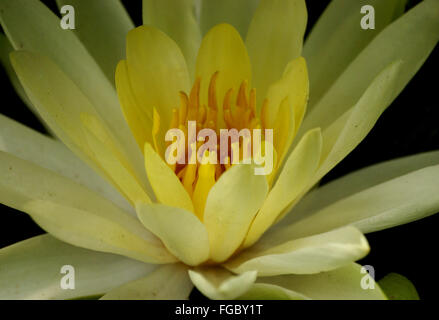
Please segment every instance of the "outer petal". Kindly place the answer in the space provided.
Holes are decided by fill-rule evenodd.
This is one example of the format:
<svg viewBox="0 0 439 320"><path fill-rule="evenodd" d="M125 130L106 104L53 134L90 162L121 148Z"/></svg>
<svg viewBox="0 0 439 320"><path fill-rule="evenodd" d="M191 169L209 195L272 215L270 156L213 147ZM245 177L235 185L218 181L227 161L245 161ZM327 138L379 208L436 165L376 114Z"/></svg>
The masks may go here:
<svg viewBox="0 0 439 320"><path fill-rule="evenodd" d="M43 118L66 145L80 157L95 169L100 171L98 162L95 158L93 152L88 146L83 133L80 118L80 113L87 113L101 119L98 115L88 99L82 93L53 62L42 56L28 52L18 51L11 54L12 63L29 97L39 113ZM119 152L123 154L132 167L136 177L146 186L146 177L141 160L133 155L127 148L116 139L112 139L112 143L118 145ZM106 124L100 119L100 125L106 128ZM109 127L108 131L114 132Z"/></svg>
<svg viewBox="0 0 439 320"><path fill-rule="evenodd" d="M260 276L270 276L286 274L312 274L336 269L342 267L351 262L363 258L369 251L369 247L367 241L360 231L352 227L346 227L309 237L288 241L288 236L282 233L282 237L275 235L267 235L259 242L249 249L243 252L233 259L225 263L225 267L233 272L240 273L252 270L256 270Z"/></svg>
<svg viewBox="0 0 439 320"><path fill-rule="evenodd" d="M136 147L135 142L123 117L114 88L113 83L108 80L98 65L72 30L63 30L60 26L60 19L39 1L35 0L18 0L14 1L0 0L0 21L7 36L16 50L28 50L47 57L55 63L72 81L87 98L96 109L99 114L104 118L121 143L128 151L132 159L141 160L141 155ZM35 75L45 74L44 67L38 71L34 70Z"/></svg>
<svg viewBox="0 0 439 320"><path fill-rule="evenodd" d="M348 111L329 127L323 131L323 144L321 164L315 177L314 182L319 180L357 146L366 136L373 127L379 117L391 102L402 63L401 61L397 61L385 68L371 84L354 107Z"/></svg>
<svg viewBox="0 0 439 320"><path fill-rule="evenodd" d="M245 80L251 81L251 65L246 48L238 32L231 26L227 24L220 24L211 29L202 40L201 46L198 54L196 66L196 76L201 79L200 95L202 104L208 105L208 86L213 75L219 70L219 73L216 81L217 95L217 105L222 107L224 96L229 89L233 88L235 97L242 82ZM224 122L222 112L222 108L218 108L218 120L220 124Z"/></svg>
<svg viewBox="0 0 439 320"><path fill-rule="evenodd" d="M216 300L229 300L237 298L247 291L253 284L257 276L257 271L249 271L236 276L224 269L216 267L218 268L199 268L195 270L189 270L189 275L196 288L206 296L211 299Z"/></svg>
<svg viewBox="0 0 439 320"><path fill-rule="evenodd" d="M139 218L145 227L162 240L167 249L180 260L188 265L197 265L202 263L209 258L209 241L206 228L194 214L185 210L157 204L147 204L139 203L136 207Z"/></svg>
<svg viewBox="0 0 439 320"><path fill-rule="evenodd" d="M160 267L145 277L128 283L118 288L112 290L102 297L103 300L180 300L187 299L193 286L190 280L185 266L178 264L173 264Z"/></svg>
<svg viewBox="0 0 439 320"><path fill-rule="evenodd" d="M397 80L402 62L400 61L395 61L386 68L377 76L357 103L348 111L340 117L329 127L323 131L323 145L320 165L310 185L308 190L314 185L328 172L333 168L342 160L363 140L373 127L380 116L391 102ZM297 202L297 201L289 206L277 219L279 221L286 215Z"/></svg>
<svg viewBox="0 0 439 320"><path fill-rule="evenodd" d="M311 275L291 275L263 278L258 279L258 282L267 284L276 285L302 294L312 299L323 300L383 300L387 299L383 291L379 288L378 284L374 283L374 288L365 290L361 286L362 279L366 276L361 270L361 265L352 263L344 267L332 271Z"/></svg>
<svg viewBox="0 0 439 320"><path fill-rule="evenodd" d="M330 127L323 131L323 146L321 159L321 163L310 185L311 186L315 184L330 170L355 148L365 137L372 128L382 113L390 103L395 90L395 86L402 61L395 61L382 71L369 87L358 102L348 111L333 123ZM294 203L278 217L278 221L283 218L295 204Z"/></svg>
<svg viewBox="0 0 439 320"><path fill-rule="evenodd" d="M307 188L319 164L322 141L320 129L316 129L309 132L305 135L288 159L274 187L270 192L262 207L252 223L244 244L245 248L256 242L265 230L269 228L281 212L286 207Z"/></svg>
<svg viewBox="0 0 439 320"><path fill-rule="evenodd" d="M3 66L16 92L23 102L34 112L36 111L26 94L11 64L9 56L12 51L14 50L8 39L2 34L0 34L0 62Z"/></svg>
<svg viewBox="0 0 439 320"><path fill-rule="evenodd" d="M308 300L309 298L297 292L284 288L280 286L271 284L263 283L255 283L249 290L239 297L239 300Z"/></svg>
<svg viewBox="0 0 439 320"><path fill-rule="evenodd" d="M221 23L228 23L235 27L243 38L246 36L249 25L260 0L223 0L219 1L213 0L202 0L201 3L200 22L200 26L203 34L207 33L214 26Z"/></svg>
<svg viewBox="0 0 439 320"><path fill-rule="evenodd" d="M156 266L114 255L92 251L72 246L57 240L49 235L42 235L15 244L0 250L0 299L68 299L98 295L102 294L124 283L145 275L153 270ZM75 270L75 290L63 290L60 286L60 281L64 275L60 272L63 265L71 265Z"/></svg>
<svg viewBox="0 0 439 320"><path fill-rule="evenodd" d="M161 138L158 140L164 143L164 137L172 118L172 109L176 108L180 105L179 91L189 92L190 80L189 75L184 57L177 44L165 34L156 28L149 26L141 26L129 32L127 38L127 61L128 73L132 89L137 103L141 109L151 119L153 119L153 108L157 109L160 115L161 122L160 131ZM133 130L132 119L128 118L127 119L132 130ZM124 104L123 109L128 108Z"/></svg>
<svg viewBox="0 0 439 320"><path fill-rule="evenodd" d="M27 213L43 228L58 238L71 244L99 251L115 253L146 262L161 263L175 261L174 257L169 254L158 239L147 231L138 220L122 211L110 202L102 198L90 190L83 187L66 178L28 162L2 152L0 152L0 202L13 208Z"/></svg>
<svg viewBox="0 0 439 320"><path fill-rule="evenodd" d="M223 174L210 191L206 203L204 215L204 223L208 231L211 251L211 259L218 262L223 261L230 257L233 253L241 244L254 217L264 201L268 191L268 184L265 176L261 175L255 175L254 170L254 166L243 164L234 166Z"/></svg>
<svg viewBox="0 0 439 320"><path fill-rule="evenodd" d="M309 108L311 109L357 56L372 40L376 36L389 24L403 14L405 5L408 0L389 0L385 1L375 0L362 0L358 1L342 0L336 0L331 2L314 27L311 33L305 42L303 54L306 58L309 64L311 93ZM371 29L366 31L359 27L359 23L364 16L361 12L361 8L366 5L374 6L375 12L375 29Z"/></svg>
<svg viewBox="0 0 439 320"><path fill-rule="evenodd" d="M192 201L189 195L176 175L167 165L153 149L151 145L147 143L145 146L145 166L148 177L158 201L168 206L181 208L191 212L194 212Z"/></svg>
<svg viewBox="0 0 439 320"><path fill-rule="evenodd" d="M78 158L68 149L61 142L48 137L22 125L0 114L0 150L6 152L64 176L98 193L127 211L134 213L133 207L120 195L120 193L104 180L94 171Z"/></svg>
<svg viewBox="0 0 439 320"><path fill-rule="evenodd" d="M366 189L335 202L328 206L323 208L303 219L277 231L276 235L292 235L296 237L307 236L347 225L353 225L365 233L381 230L416 220L438 212L439 208L439 164L416 171Z"/></svg>
<svg viewBox="0 0 439 320"><path fill-rule="evenodd" d="M251 22L246 39L246 45L248 49L253 69L253 85L258 91L259 97L264 97L269 86L280 78L288 62L301 55L304 32L306 27L307 17L306 5L304 0L261 0Z"/></svg>
<svg viewBox="0 0 439 320"><path fill-rule="evenodd" d="M195 0L143 0L143 24L156 27L164 32L168 35L179 45L186 60L190 74L194 76L196 57L201 40L201 33L195 15Z"/></svg>
<svg viewBox="0 0 439 320"><path fill-rule="evenodd" d="M402 60L401 71L395 83L395 89L390 98L390 102L399 94L422 65L439 40L439 0L427 0L422 2L403 16L383 30L358 56L349 66L331 87L331 88L313 109L305 120L303 129L312 128L319 124L323 130L355 104L372 81L379 73L384 68L395 60Z"/></svg>
<svg viewBox="0 0 439 320"><path fill-rule="evenodd" d="M276 227L281 227L290 224L314 213L319 210L340 200L377 185L426 167L439 164L439 151L434 151L396 159L377 164L351 173L341 178L335 180L310 192L294 208Z"/></svg>
<svg viewBox="0 0 439 320"><path fill-rule="evenodd" d="M152 194L152 191L148 190L146 185L137 177L134 170L129 161L129 159L120 152L121 148L114 140L112 134L101 124L97 118L89 114L82 113L81 118L84 135L89 148L95 159L105 173L108 178L133 205L138 201L151 202L151 200L147 193Z"/></svg>
<svg viewBox="0 0 439 320"><path fill-rule="evenodd" d="M56 0L59 8L65 5L69 5L73 6L75 10L76 26L75 33L91 55L99 65L102 70L111 83L114 84L114 73L118 62L124 58L125 54L125 41L127 32L135 27L120 0Z"/></svg>

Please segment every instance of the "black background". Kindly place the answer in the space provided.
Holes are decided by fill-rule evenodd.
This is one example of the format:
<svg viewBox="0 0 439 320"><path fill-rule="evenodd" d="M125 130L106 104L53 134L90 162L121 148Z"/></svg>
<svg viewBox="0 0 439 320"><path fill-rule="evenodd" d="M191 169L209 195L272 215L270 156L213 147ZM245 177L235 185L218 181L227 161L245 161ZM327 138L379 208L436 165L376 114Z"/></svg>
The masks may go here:
<svg viewBox="0 0 439 320"><path fill-rule="evenodd" d="M369 135L353 152L325 177L323 182L329 181L357 169L386 160L427 151L439 149L439 108L438 95L439 47L438 45L421 69L401 94L385 112ZM370 254L359 263L374 266L378 280L389 272L395 272L405 275L415 284L422 299L432 300L438 297L438 281L436 273L437 243L437 235L439 224L439 214L416 222L367 235L371 248ZM42 233L43 232L27 215L4 206L0 205L0 248ZM42 126L16 95L4 71L0 68L2 113L39 131L46 132ZM329 2L327 0L308 0L308 32ZM141 1L123 0L136 25L141 25ZM54 0L42 1L55 10ZM415 5L419 0L409 1L408 7Z"/></svg>

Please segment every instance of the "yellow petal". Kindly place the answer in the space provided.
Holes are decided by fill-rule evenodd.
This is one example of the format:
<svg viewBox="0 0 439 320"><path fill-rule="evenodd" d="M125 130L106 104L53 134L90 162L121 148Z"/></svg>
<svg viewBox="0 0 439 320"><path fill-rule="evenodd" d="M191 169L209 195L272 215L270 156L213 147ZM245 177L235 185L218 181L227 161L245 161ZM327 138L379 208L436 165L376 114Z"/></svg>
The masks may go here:
<svg viewBox="0 0 439 320"><path fill-rule="evenodd" d="M221 24L212 28L203 39L198 54L196 66L196 77L201 78L200 96L202 105L208 105L208 87L212 76L218 71L218 76L216 80L217 96L217 105L222 106L225 95L228 90L234 88L234 94L231 99L235 99L241 83L245 80L251 81L251 67L250 62L246 48L238 32L231 26L227 24ZM219 124L224 124L222 108L218 108L218 114Z"/></svg>
<svg viewBox="0 0 439 320"><path fill-rule="evenodd" d="M128 73L127 62L122 59L117 66L115 76L116 86L122 110L126 121L127 121L140 149L142 150L145 142L152 143L152 116L149 111L142 108L142 104L137 101L133 91Z"/></svg>
<svg viewBox="0 0 439 320"><path fill-rule="evenodd" d="M201 33L195 15L195 0L143 0L143 25L151 25L161 30L171 37L178 45L181 49L187 63L190 74L194 76L196 57L201 40Z"/></svg>
<svg viewBox="0 0 439 320"><path fill-rule="evenodd" d="M206 201L209 193L211 189L216 182L215 177L215 171L216 167L214 164L206 163L201 163L198 169L198 176L193 196L193 200L195 209L195 212L202 222L203 218Z"/></svg>
<svg viewBox="0 0 439 320"><path fill-rule="evenodd" d="M160 267L145 277L132 281L112 290L101 298L103 300L183 300L188 298L193 286L187 273L187 269L184 265L178 264L173 264Z"/></svg>
<svg viewBox="0 0 439 320"><path fill-rule="evenodd" d="M97 162L101 167L110 181L121 191L132 204L134 204L139 201L148 202L152 202L148 194L152 192L147 190L147 186L142 184L140 180L136 178L136 175L128 160L120 152L120 147L114 141L111 135L101 123L96 118L91 115L83 113L81 118L84 128L84 133L87 143Z"/></svg>
<svg viewBox="0 0 439 320"><path fill-rule="evenodd" d="M188 92L190 84L189 76L185 60L180 49L174 41L161 31L151 26L141 26L129 32L127 36L127 64L128 74L135 99L140 109L152 119L153 108L155 108L160 112L160 116L164 125L161 127L160 142L165 142L164 138L167 127L172 118L172 110L180 105L179 91Z"/></svg>
<svg viewBox="0 0 439 320"><path fill-rule="evenodd" d="M336 269L364 257L369 251L369 247L367 241L361 232L353 227L345 227L325 233L319 234L309 237L292 240L285 242L287 236L279 237L276 235L263 237L263 239L252 247L241 253L235 258L227 262L224 266L228 269L236 273L240 273L252 270L256 270L260 276L271 276L285 274L312 274Z"/></svg>
<svg viewBox="0 0 439 320"><path fill-rule="evenodd" d="M189 275L191 280L199 291L203 293L207 298L215 300L229 300L237 298L249 289L257 278L257 271L249 271L239 275L235 275L225 269L218 267L213 267L211 268L198 268L194 270L189 270Z"/></svg>
<svg viewBox="0 0 439 320"><path fill-rule="evenodd" d="M57 238L68 243L93 250L118 254L142 261L156 263L168 263L176 260L162 244L159 239L145 229L137 219L126 213L110 202L91 191L56 173L10 155L0 151L0 202L15 209L28 213L41 227Z"/></svg>
<svg viewBox="0 0 439 320"><path fill-rule="evenodd" d="M194 212L192 201L184 187L176 175L153 149L150 144L146 143L144 148L145 152L145 166L148 178L156 196L157 200L161 203L172 207L181 208L191 212Z"/></svg>
<svg viewBox="0 0 439 320"><path fill-rule="evenodd" d="M137 203L136 208L140 220L146 228L162 240L167 249L181 261L188 265L197 265L207 260L209 256L209 242L206 228L194 214L188 211L159 204L151 204Z"/></svg>
<svg viewBox="0 0 439 320"><path fill-rule="evenodd" d="M219 262L223 261L230 257L242 242L254 217L264 201L268 191L268 187L266 177L262 175L255 175L254 166L245 164L239 165L239 164L226 171L212 188L207 199L204 216L204 223L208 231L211 250L211 256L212 260Z"/></svg>
<svg viewBox="0 0 439 320"><path fill-rule="evenodd" d="M283 72L286 65L293 59L298 58L301 54L303 38L306 26L307 18L307 12L304 0L261 0L250 24L246 40L246 45L248 49L253 69L253 85L256 89L260 97L264 97L270 85L281 78Z"/></svg>
<svg viewBox="0 0 439 320"><path fill-rule="evenodd" d="M275 121L279 114L283 102L285 99L287 103L287 107L291 109L290 114L290 118L292 118L289 131L285 143L285 150L283 150L279 163L282 163L283 158L285 157L296 133L300 126L306 111L307 102L309 94L309 83L306 62L304 58L300 57L299 58L292 60L286 67L283 75L281 79L271 85L268 90L266 97L268 102L267 112L268 122L267 127L277 129ZM277 142L275 138L273 142Z"/></svg>
<svg viewBox="0 0 439 320"><path fill-rule="evenodd" d="M321 133L319 129L315 129L306 134L290 156L287 161L274 187L270 192L262 207L254 220L246 237L244 245L246 248L256 242L263 233L272 225L276 218L282 211L286 207L296 199L308 186L319 164L322 141Z"/></svg>

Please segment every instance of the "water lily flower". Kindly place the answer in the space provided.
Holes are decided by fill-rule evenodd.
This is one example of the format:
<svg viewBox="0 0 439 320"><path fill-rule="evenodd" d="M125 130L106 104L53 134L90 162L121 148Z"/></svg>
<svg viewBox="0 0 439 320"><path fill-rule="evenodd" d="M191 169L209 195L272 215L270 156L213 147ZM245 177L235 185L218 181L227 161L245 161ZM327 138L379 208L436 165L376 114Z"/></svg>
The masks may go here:
<svg viewBox="0 0 439 320"><path fill-rule="evenodd" d="M367 1L378 12L375 30L361 30L361 1L333 0L303 45L307 16L305 0L143 0L143 26L135 28L118 0L58 0L59 7L70 3L76 10L76 30L62 30L58 17L37 0L0 0L0 21L7 37L1 37L3 61L18 92L46 123L57 139L40 134L6 117L0 115L0 202L28 214L48 233L0 249L0 299L67 299L99 295L106 299L187 299L194 286L210 299L386 299L378 284L372 289L363 289L361 266L355 263L370 251L364 234L420 219L439 211L439 151L416 155L379 164L355 172L317 188L318 182L365 138L381 114L417 72L439 40L439 0L425 0L404 14L405 0ZM171 127L186 131L187 120L196 120L198 128L226 129L257 128L274 130L274 172L269 175L254 175L255 164L167 164L165 134ZM75 269L75 290L64 290L60 285L62 266L69 265Z"/></svg>

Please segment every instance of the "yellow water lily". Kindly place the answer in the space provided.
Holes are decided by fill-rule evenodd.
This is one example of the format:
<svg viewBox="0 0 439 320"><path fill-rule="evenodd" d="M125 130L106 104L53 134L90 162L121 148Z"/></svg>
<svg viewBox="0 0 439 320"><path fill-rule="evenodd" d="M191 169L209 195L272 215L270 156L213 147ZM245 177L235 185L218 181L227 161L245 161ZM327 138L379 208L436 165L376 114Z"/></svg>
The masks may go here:
<svg viewBox="0 0 439 320"><path fill-rule="evenodd" d="M46 137L0 114L0 202L30 215L47 233L0 250L0 299L64 299L99 295L106 299L187 299L194 286L209 299L251 298L316 299L386 299L378 284L373 290L361 288L361 266L355 263L370 251L364 234L415 220L439 212L439 151L398 159L366 168L317 188L319 180L359 144L383 112L415 74L439 40L439 0L425 0L404 14L405 0L332 1L303 45L307 16L305 0L143 0L143 25L135 28L118 0L58 0L59 7L70 3L76 10L77 30L62 30L57 16L37 0L0 0L0 20L6 35L0 38L3 61L19 94L58 138ZM168 128L179 128L186 133L188 120L197 120L198 129L274 129L274 169L270 175L255 175L255 164L168 164L165 137ZM375 30L362 30L359 26L361 5L373 5L380 18ZM60 285L60 267L68 264L76 269L75 290L64 290Z"/></svg>

